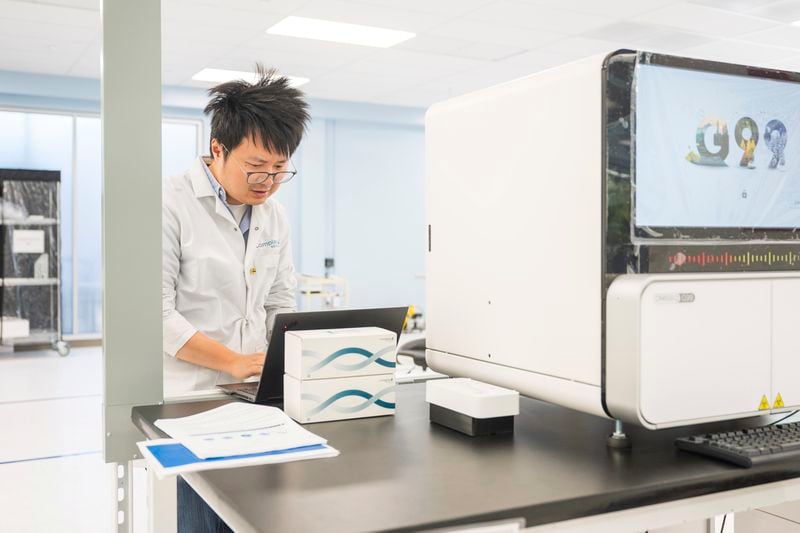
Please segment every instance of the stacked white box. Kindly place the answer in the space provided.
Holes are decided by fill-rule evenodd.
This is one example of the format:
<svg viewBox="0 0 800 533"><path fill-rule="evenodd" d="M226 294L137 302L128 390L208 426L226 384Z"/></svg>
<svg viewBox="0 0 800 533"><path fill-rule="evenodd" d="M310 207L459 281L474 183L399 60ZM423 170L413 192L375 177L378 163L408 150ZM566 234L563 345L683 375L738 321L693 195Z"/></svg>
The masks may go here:
<svg viewBox="0 0 800 533"><path fill-rule="evenodd" d="M284 378L284 409L287 414L300 423L309 423L390 415L395 413L395 380L392 374L311 380L298 380L285 373Z"/></svg>
<svg viewBox="0 0 800 533"><path fill-rule="evenodd" d="M300 331L289 331L285 333L284 407L286 413L299 422L306 423L389 415L395 414L395 398L396 336L394 332L375 327Z"/></svg>

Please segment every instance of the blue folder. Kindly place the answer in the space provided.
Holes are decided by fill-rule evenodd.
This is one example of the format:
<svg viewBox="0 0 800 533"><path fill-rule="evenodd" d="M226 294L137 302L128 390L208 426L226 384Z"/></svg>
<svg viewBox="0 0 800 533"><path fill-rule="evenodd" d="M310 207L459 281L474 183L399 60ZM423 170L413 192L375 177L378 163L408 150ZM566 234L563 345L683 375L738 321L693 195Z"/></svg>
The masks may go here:
<svg viewBox="0 0 800 533"><path fill-rule="evenodd" d="M169 444L161 444L147 445L147 448L161 465L166 468L182 466L189 464L219 462L228 460L280 455L302 451L319 450L326 448L325 444L318 444L281 450L258 453L238 455L225 457L218 457L203 459L199 458L183 445L179 443L171 443Z"/></svg>

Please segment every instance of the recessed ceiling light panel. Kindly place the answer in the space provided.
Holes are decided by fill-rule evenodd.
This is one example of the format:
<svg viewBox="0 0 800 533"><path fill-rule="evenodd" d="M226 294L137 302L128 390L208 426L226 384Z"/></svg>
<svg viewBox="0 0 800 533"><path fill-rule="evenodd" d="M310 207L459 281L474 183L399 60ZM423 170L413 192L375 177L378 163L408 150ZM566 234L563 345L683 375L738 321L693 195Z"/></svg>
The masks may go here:
<svg viewBox="0 0 800 533"><path fill-rule="evenodd" d="M192 76L192 80L198 81L220 83L233 80L241 79L253 83L257 78L256 73L249 71L240 71L209 68L205 68ZM298 87L309 82L309 78L293 76L284 76L290 80L291 86Z"/></svg>
<svg viewBox="0 0 800 533"><path fill-rule="evenodd" d="M294 37L358 45L386 48L390 47L415 37L415 33L405 31L355 24L345 23L326 20L294 16L288 16L267 30L268 34Z"/></svg>

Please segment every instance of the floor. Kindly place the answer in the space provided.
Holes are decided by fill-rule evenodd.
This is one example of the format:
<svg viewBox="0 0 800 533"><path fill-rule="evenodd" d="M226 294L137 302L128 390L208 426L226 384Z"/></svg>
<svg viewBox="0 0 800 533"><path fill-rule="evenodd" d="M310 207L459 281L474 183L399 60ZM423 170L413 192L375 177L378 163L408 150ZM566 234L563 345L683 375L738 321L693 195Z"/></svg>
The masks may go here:
<svg viewBox="0 0 800 533"><path fill-rule="evenodd" d="M0 356L0 422L3 428L0 437L0 523L2 531L29 532L109 532L113 530L111 475L102 458L101 380L102 368L100 348L75 348L68 357L60 357L53 351L27 352Z"/></svg>

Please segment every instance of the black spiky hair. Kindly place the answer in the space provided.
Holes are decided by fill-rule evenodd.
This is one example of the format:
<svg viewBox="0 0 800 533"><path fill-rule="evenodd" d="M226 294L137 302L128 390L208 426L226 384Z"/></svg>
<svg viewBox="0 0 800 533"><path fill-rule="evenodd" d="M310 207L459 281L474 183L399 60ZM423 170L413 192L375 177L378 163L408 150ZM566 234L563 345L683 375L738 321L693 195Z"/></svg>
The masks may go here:
<svg viewBox="0 0 800 533"><path fill-rule="evenodd" d="M211 88L208 92L211 99L204 110L204 114L211 115L211 125L210 138L215 139L229 150L234 150L247 136L255 142L261 142L268 150L286 156L291 156L300 144L309 120L308 106L303 92L291 86L288 78L277 75L276 68L267 69L257 62L256 67L256 79L253 83L243 80L228 81Z"/></svg>

